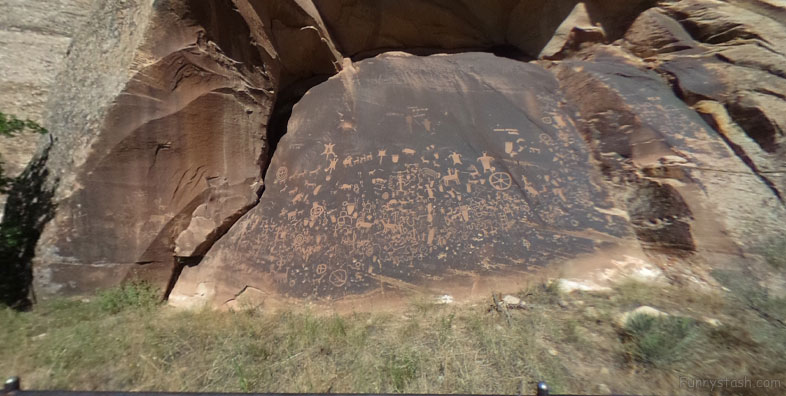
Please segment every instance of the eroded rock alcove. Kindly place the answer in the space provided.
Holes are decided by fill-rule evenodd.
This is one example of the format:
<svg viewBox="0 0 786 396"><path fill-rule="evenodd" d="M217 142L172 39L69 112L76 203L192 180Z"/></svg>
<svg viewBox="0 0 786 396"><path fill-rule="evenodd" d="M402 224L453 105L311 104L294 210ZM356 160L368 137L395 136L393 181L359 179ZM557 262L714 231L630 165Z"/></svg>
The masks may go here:
<svg viewBox="0 0 786 396"><path fill-rule="evenodd" d="M663 266L691 262L754 260L759 245L784 233L784 142L786 28L777 18L785 9L765 0L638 2L514 0L464 1L173 0L99 5L93 20L77 37L50 103L53 141L35 162L46 171L39 194L50 192L48 220L28 242L36 296L78 294L140 278L162 287L175 305L220 305L304 298L323 301L380 293L461 291L469 296L487 288L512 287L533 272L571 261L637 259ZM33 211L22 198L8 210Z"/></svg>

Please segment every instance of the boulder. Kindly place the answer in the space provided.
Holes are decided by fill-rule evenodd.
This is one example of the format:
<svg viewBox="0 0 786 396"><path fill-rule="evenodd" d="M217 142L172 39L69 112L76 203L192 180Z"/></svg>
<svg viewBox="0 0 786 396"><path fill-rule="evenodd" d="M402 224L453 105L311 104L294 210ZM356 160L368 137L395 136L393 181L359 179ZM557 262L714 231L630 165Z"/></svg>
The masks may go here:
<svg viewBox="0 0 786 396"><path fill-rule="evenodd" d="M320 73L335 73L339 60L323 39L326 33L310 13L291 2L230 2L174 1L152 3L142 1L104 2L91 15L95 22L79 33L50 104L55 110L48 122L54 139L50 149L39 160L48 168L47 185L55 192L50 206L57 208L41 233L34 263L37 295L81 293L117 284L119 280L143 279L166 291L184 262L196 262L236 219L257 202L263 187L262 174L272 148L266 133L279 86ZM303 47L299 49L291 43L293 35Z"/></svg>
<svg viewBox="0 0 786 396"><path fill-rule="evenodd" d="M195 268L185 268L169 300L193 306L196 290L207 285L214 290L208 303L221 306L248 286L277 295L302 298L336 298L387 290L393 292L414 288L426 289L435 280L459 282L479 276L519 276L547 264L630 240L633 236L626 219L609 213L612 204L590 159L590 151L577 128L553 75L538 66L479 53L420 57L399 53L388 53L356 63L308 92L295 107L286 134L278 145L266 178L268 185L259 204L242 217Z"/></svg>

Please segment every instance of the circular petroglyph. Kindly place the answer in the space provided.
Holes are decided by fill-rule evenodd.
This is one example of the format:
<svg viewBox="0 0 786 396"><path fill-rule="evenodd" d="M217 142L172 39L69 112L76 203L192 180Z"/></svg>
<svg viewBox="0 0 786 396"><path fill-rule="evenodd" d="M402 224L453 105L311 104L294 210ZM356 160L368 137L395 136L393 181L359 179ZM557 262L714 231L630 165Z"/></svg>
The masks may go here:
<svg viewBox="0 0 786 396"><path fill-rule="evenodd" d="M276 180L279 182L284 182L286 179L288 175L288 169L283 166L279 168L278 169L276 173Z"/></svg>
<svg viewBox="0 0 786 396"><path fill-rule="evenodd" d="M502 191L509 189L511 187L512 181L511 177L508 173L504 172L496 172L489 176L489 182L491 186L497 190Z"/></svg>
<svg viewBox="0 0 786 396"><path fill-rule="evenodd" d="M545 144L548 145L552 145L554 142L551 136L548 135L544 133L539 134L539 138L540 142Z"/></svg>
<svg viewBox="0 0 786 396"><path fill-rule="evenodd" d="M319 264L316 268L316 273L320 275L324 274L327 270L327 265L325 264Z"/></svg>
<svg viewBox="0 0 786 396"><path fill-rule="evenodd" d="M324 207L316 203L314 203L310 211L311 218L312 217L317 217L321 216L324 212L325 211Z"/></svg>
<svg viewBox="0 0 786 396"><path fill-rule="evenodd" d="M329 277L329 282L336 287L340 287L346 284L347 279L347 275L346 271L342 269L339 269L332 272Z"/></svg>

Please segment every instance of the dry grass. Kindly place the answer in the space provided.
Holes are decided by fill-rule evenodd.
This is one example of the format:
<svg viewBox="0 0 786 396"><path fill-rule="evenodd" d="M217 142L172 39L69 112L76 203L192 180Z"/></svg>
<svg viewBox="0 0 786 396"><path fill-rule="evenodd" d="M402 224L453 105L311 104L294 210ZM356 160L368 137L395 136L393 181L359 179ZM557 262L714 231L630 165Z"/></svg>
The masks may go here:
<svg viewBox="0 0 786 396"><path fill-rule="evenodd" d="M611 294L577 293L562 296L555 288L536 285L519 293L527 303L527 310L510 310L510 320L483 303L475 306L438 305L422 299L412 303L406 312L328 316L302 310L290 312L183 312L156 305L144 289L130 288L108 292L88 302L62 300L44 303L28 314L0 309L0 344L4 346L0 375L21 375L26 388L50 389L257 392L374 392L517 394L523 381L525 390L533 390L538 379L548 381L555 392L594 393L608 389L618 393L707 394L695 389L680 388L680 377L711 378L733 377L782 378L786 387L785 369L786 330L754 309L735 293L724 295L687 292L684 287L657 288L639 284L624 284ZM650 325L636 327L636 338L615 323L620 312L645 304L690 318L689 342L672 342L661 327ZM760 309L777 318L784 301L757 294ZM782 394L784 389L742 390L736 394ZM700 314L715 317L725 323L718 328L703 323ZM680 348L680 353L671 353L660 348ZM654 365L646 356L659 358ZM647 338L647 345L634 344ZM660 334L647 333L656 328Z"/></svg>

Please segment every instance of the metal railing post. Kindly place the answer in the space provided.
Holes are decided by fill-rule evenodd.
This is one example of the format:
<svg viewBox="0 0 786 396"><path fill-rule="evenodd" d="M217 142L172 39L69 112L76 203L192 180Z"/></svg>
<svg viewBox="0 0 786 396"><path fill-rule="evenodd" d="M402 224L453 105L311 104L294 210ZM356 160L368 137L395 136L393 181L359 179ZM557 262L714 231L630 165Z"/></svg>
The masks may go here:
<svg viewBox="0 0 786 396"><path fill-rule="evenodd" d="M3 388L3 394L4 396L16 391L20 391L20 381L19 377L11 377L5 381Z"/></svg>
<svg viewBox="0 0 786 396"><path fill-rule="evenodd" d="M537 391L536 395L539 396L549 396L549 390L548 385L544 382L540 381L542 382L538 382L537 387Z"/></svg>

